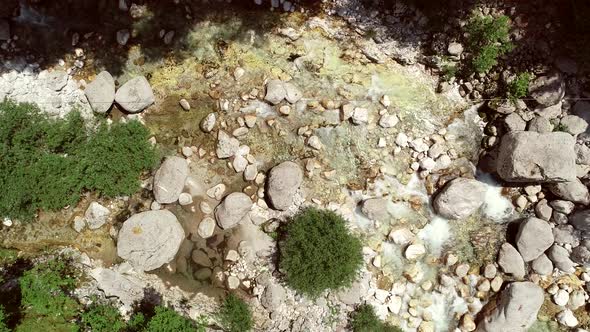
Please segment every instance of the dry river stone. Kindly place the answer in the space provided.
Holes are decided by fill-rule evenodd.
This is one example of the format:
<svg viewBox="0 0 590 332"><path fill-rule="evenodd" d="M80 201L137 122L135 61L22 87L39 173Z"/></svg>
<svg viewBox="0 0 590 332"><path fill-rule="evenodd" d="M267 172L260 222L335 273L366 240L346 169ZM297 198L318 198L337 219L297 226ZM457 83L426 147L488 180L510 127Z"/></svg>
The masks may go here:
<svg viewBox="0 0 590 332"><path fill-rule="evenodd" d="M179 157L173 156L171 157L167 157L154 176L154 181L153 190L156 201L161 204L166 204L176 202L182 192L185 182L187 178L189 169L186 160Z"/></svg>
<svg viewBox="0 0 590 332"><path fill-rule="evenodd" d="M538 286L531 282L513 282L502 291L500 301L494 310L485 317L479 323L476 330L478 332L525 332L537 319L537 315L544 301L543 290Z"/></svg>
<svg viewBox="0 0 590 332"><path fill-rule="evenodd" d="M139 76L128 81L118 89L115 95L115 101L126 111L130 113L136 113L140 112L155 102L155 98L151 86L145 77Z"/></svg>
<svg viewBox="0 0 590 332"><path fill-rule="evenodd" d="M179 249L181 244L185 237L184 230L174 214L167 210L159 210L157 211L148 211L136 214L131 217L124 222L119 234L117 245L117 252L118 256L128 261L136 270L143 271L150 271L156 269L173 260Z"/></svg>
<svg viewBox="0 0 590 332"><path fill-rule="evenodd" d="M113 78L110 73L106 71L102 71L96 76L94 80L87 85L84 91L90 105L95 113L106 113L111 107L115 97L115 83Z"/></svg>
<svg viewBox="0 0 590 332"><path fill-rule="evenodd" d="M293 203L293 199L303 180L303 172L299 165L290 161L286 161L272 168L269 173L267 189L267 194L273 208L279 210L287 210Z"/></svg>
<svg viewBox="0 0 590 332"><path fill-rule="evenodd" d="M517 247L524 261L527 262L531 261L539 257L546 250L553 245L554 239L552 229L549 223L537 218L531 217L521 221L518 232L516 236Z"/></svg>
<svg viewBox="0 0 590 332"><path fill-rule="evenodd" d="M576 154L574 150L575 140L570 134L562 132L541 133L527 131L509 132L502 137L497 163L497 171L501 178L510 182L559 182L572 181L576 179Z"/></svg>
<svg viewBox="0 0 590 332"><path fill-rule="evenodd" d="M249 196L240 192L234 192L225 197L222 203L217 206L215 210L215 217L219 226L223 229L229 229L237 226L248 213L252 206L252 202Z"/></svg>

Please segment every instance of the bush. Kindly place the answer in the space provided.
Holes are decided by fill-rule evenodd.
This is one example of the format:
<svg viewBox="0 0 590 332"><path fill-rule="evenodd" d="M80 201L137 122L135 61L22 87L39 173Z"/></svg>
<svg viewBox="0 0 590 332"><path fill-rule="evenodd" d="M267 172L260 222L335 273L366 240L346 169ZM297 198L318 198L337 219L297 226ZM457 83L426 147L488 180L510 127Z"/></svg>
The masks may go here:
<svg viewBox="0 0 590 332"><path fill-rule="evenodd" d="M232 294L230 294L224 301L218 314L220 322L225 329L230 332L243 332L251 330L253 326L252 314L247 304L243 300Z"/></svg>
<svg viewBox="0 0 590 332"><path fill-rule="evenodd" d="M317 297L326 289L334 290L348 286L354 281L363 262L361 241L350 234L342 217L330 211L308 208L295 216L287 226L285 240L279 243L280 255L280 266L286 276L286 281L289 286L298 291L312 297Z"/></svg>
<svg viewBox="0 0 590 332"><path fill-rule="evenodd" d="M45 263L39 264L34 267L30 270L23 273L19 280L21 292L21 306L24 313L24 318L16 331L35 331L41 326L53 329L45 329L45 331L76 331L77 327L72 321L77 315L80 305L68 294L75 288L76 278L75 273L63 259L55 259Z"/></svg>
<svg viewBox="0 0 590 332"><path fill-rule="evenodd" d="M181 315L172 309L161 306L155 307L155 314L148 323L145 332L176 332L180 331L187 332L197 332L197 326L193 321Z"/></svg>
<svg viewBox="0 0 590 332"><path fill-rule="evenodd" d="M513 100L523 98L528 95L528 89L531 77L530 73L525 72L518 74L516 78L509 84L507 89L508 97Z"/></svg>
<svg viewBox="0 0 590 332"><path fill-rule="evenodd" d="M8 332L10 331L6 325L5 321L6 317L4 310L4 309L1 305L0 307L0 332Z"/></svg>
<svg viewBox="0 0 590 332"><path fill-rule="evenodd" d="M510 31L510 22L508 17L503 15L497 18L490 16L485 16L475 15L470 20L466 27L467 32L469 33L468 44L470 50L473 56L472 61L473 70L478 73L484 73L488 71L498 63L497 59L512 49L513 45L510 41L509 33Z"/></svg>
<svg viewBox="0 0 590 332"><path fill-rule="evenodd" d="M99 305L101 304L92 306L85 312L81 316L81 323L83 327L93 332L119 332L125 328L125 323L117 309L109 305Z"/></svg>
<svg viewBox="0 0 590 332"><path fill-rule="evenodd" d="M376 315L373 306L366 304L361 305L352 313L350 325L353 332L403 332L400 328L383 323Z"/></svg>
<svg viewBox="0 0 590 332"><path fill-rule="evenodd" d="M148 141L149 131L135 120L125 123L116 123L110 126L102 123L96 131L88 131L79 112L72 112L64 119L51 119L32 104L18 104L8 101L0 102L0 186L4 191L0 198L0 216L23 220L32 219L38 209L55 210L78 203L82 190L96 190L107 196L129 195L139 188L139 177L142 172L149 169L155 164L156 156L154 149Z"/></svg>

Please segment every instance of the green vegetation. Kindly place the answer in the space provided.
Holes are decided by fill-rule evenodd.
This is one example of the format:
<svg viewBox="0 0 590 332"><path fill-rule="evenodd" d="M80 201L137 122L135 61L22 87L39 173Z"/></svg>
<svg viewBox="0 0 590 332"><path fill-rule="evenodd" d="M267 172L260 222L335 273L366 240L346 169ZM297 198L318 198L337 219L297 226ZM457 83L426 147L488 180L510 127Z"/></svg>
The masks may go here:
<svg viewBox="0 0 590 332"><path fill-rule="evenodd" d="M0 307L0 332L8 332L10 331L6 325L5 322L6 317L4 310L4 309L1 305Z"/></svg>
<svg viewBox="0 0 590 332"><path fill-rule="evenodd" d="M161 306L155 307L155 314L148 323L144 331L147 332L175 332L179 331L190 332L195 332L199 331L195 322L181 315L172 309Z"/></svg>
<svg viewBox="0 0 590 332"><path fill-rule="evenodd" d="M528 89L531 77L531 76L528 72L524 72L517 75L515 79L511 82L509 84L507 88L507 92L508 96L511 100L514 100L526 97L528 94Z"/></svg>
<svg viewBox="0 0 590 332"><path fill-rule="evenodd" d="M375 313L374 309L371 305L363 304L358 307L352 314L350 324L353 332L403 332L399 327L392 326L383 322L379 319Z"/></svg>
<svg viewBox="0 0 590 332"><path fill-rule="evenodd" d="M51 119L32 104L17 104L10 101L0 102L0 186L5 192L0 198L0 216L19 219L32 219L38 209L55 210L78 203L82 190L95 190L107 196L132 195L139 187L139 177L142 172L151 168L156 163L156 152L148 141L149 131L137 121L107 125L104 121L94 130L88 130L79 112L72 112L64 119Z"/></svg>
<svg viewBox="0 0 590 332"><path fill-rule="evenodd" d="M287 284L294 289L312 297L317 297L326 289L337 289L349 286L355 279L362 264L362 246L360 240L349 233L343 218L331 211L308 208L295 216L287 226L285 240L279 243L280 253L280 268L285 271Z"/></svg>
<svg viewBox="0 0 590 332"><path fill-rule="evenodd" d="M444 80L449 81L449 80L457 75L458 69L456 65L454 64L446 64L442 66L442 72Z"/></svg>
<svg viewBox="0 0 590 332"><path fill-rule="evenodd" d="M221 323L224 329L230 332L243 332L251 330L253 326L252 314L247 304L243 300L232 294L230 294L224 301L218 315Z"/></svg>
<svg viewBox="0 0 590 332"><path fill-rule="evenodd" d="M21 305L24 314L24 318L20 325L15 329L18 331L35 331L41 326L45 327L45 331L77 331L77 326L73 321L76 317L81 306L79 303L68 295L74 288L76 283L76 278L75 271L71 270L65 259L62 258L35 265L31 270L25 272L19 280L22 300Z"/></svg>
<svg viewBox="0 0 590 332"><path fill-rule="evenodd" d="M117 332L121 331L125 328L125 324L118 310L110 305L99 304L90 307L86 312L82 313L81 318L81 323L83 327L94 332Z"/></svg>
<svg viewBox="0 0 590 332"><path fill-rule="evenodd" d="M557 123L557 121L553 121L554 127L553 131L556 132L556 131L565 132L569 132L569 129L567 125L561 123Z"/></svg>
<svg viewBox="0 0 590 332"><path fill-rule="evenodd" d="M472 67L475 72L480 73L485 73L498 63L498 58L508 52L513 48L509 35L511 25L508 17L503 15L499 17L495 18L491 16L485 16L475 15L470 20L466 27L466 31L469 33L468 44L470 50L473 56L472 61Z"/></svg>

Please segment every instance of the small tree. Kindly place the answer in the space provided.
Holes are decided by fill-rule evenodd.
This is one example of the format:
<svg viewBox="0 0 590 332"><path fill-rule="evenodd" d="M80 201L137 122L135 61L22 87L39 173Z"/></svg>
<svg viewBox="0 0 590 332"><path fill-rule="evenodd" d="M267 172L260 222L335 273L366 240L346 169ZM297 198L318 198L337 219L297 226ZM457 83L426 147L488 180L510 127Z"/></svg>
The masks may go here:
<svg viewBox="0 0 590 332"><path fill-rule="evenodd" d="M220 322L225 329L230 332L245 332L251 330L253 325L252 314L246 302L239 298L233 294L230 294L224 301L218 314Z"/></svg>
<svg viewBox="0 0 590 332"><path fill-rule="evenodd" d="M403 332L399 327L392 326L381 321L377 316L372 306L367 304L363 304L358 307L351 315L350 325L353 332Z"/></svg>
<svg viewBox="0 0 590 332"><path fill-rule="evenodd" d="M344 219L340 216L331 211L308 208L295 216L290 222L287 227L284 241L279 242L280 254L280 267L284 271L287 284L295 290L312 297L317 297L325 290L330 289L334 290L348 286L354 281L363 262L362 255L362 246L360 240L349 233Z"/></svg>
<svg viewBox="0 0 590 332"><path fill-rule="evenodd" d="M488 71L498 63L497 58L512 50L513 45L510 41L509 31L511 26L509 18L505 15L495 18L491 16L485 16L475 15L470 20L466 27L466 31L469 33L468 44L470 50L473 56L472 61L473 70L478 73L484 73Z"/></svg>

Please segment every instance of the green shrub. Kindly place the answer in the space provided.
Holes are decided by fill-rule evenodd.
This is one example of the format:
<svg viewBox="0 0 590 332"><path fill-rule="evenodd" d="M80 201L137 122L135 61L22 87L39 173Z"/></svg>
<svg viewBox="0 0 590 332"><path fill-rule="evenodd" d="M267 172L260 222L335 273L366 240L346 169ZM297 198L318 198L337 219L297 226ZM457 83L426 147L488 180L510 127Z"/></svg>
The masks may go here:
<svg viewBox="0 0 590 332"><path fill-rule="evenodd" d="M524 72L517 75L515 79L509 84L507 89L508 97L513 100L523 98L528 95L528 89L531 77L530 73Z"/></svg>
<svg viewBox="0 0 590 332"><path fill-rule="evenodd" d="M99 305L101 304L92 306L81 315L81 325L85 328L93 332L119 332L125 328L125 324L119 312L115 307L108 305Z"/></svg>
<svg viewBox="0 0 590 332"><path fill-rule="evenodd" d="M0 332L8 332L10 331L6 325L5 320L6 320L6 316L4 310L4 309L1 305L0 308Z"/></svg>
<svg viewBox="0 0 590 332"><path fill-rule="evenodd" d="M225 330L232 332L243 332L251 330L253 326L252 314L247 304L243 300L232 294L230 294L224 301L218 315L221 323Z"/></svg>
<svg viewBox="0 0 590 332"><path fill-rule="evenodd" d="M295 216L287 226L285 240L280 242L280 267L285 273L286 281L289 286L298 291L315 298L326 289L337 289L348 286L354 281L363 262L362 255L362 248L360 240L349 233L343 218L331 211L308 208Z"/></svg>
<svg viewBox="0 0 590 332"><path fill-rule="evenodd" d="M374 308L370 305L364 304L361 305L352 313L350 323L353 332L403 332L400 328L386 324L379 319L375 313Z"/></svg>
<svg viewBox="0 0 590 332"><path fill-rule="evenodd" d="M148 323L144 331L147 332L176 332L180 331L187 332L198 332L195 322L181 315L172 309L161 306L155 307L155 314Z"/></svg>
<svg viewBox="0 0 590 332"><path fill-rule="evenodd" d="M146 323L146 319L143 313L139 312L134 314L133 314L127 323L126 330L129 331L135 332L136 331L141 331L145 325Z"/></svg>
<svg viewBox="0 0 590 332"><path fill-rule="evenodd" d="M149 131L135 120L125 123L115 123L108 127L104 122L94 131L88 131L79 112L70 112L65 119L51 119L32 104L17 104L10 101L0 102L0 187L4 189L0 199L0 216L18 219L32 219L38 209L54 210L75 204L79 201L82 190L96 190L107 196L129 195L139 188L139 177L142 172L152 167L156 160L155 151L148 141Z"/></svg>
<svg viewBox="0 0 590 332"><path fill-rule="evenodd" d="M458 69L456 65L454 64L446 64L442 66L442 70L443 78L447 81L451 80L451 78L455 77L458 71Z"/></svg>
<svg viewBox="0 0 590 332"><path fill-rule="evenodd" d="M76 277L75 273L64 259L60 258L43 263L38 264L31 269L23 273L19 280L21 292L21 304L24 315L24 319L18 327L16 331L36 331L41 326L48 329L44 331L74 331L78 328L72 321L77 315L81 305L68 295L74 289L76 282Z"/></svg>
<svg viewBox="0 0 590 332"><path fill-rule="evenodd" d="M499 17L495 18L491 16L486 16L474 15L466 26L467 33L469 33L468 46L472 54L472 66L474 71L478 73L485 73L498 63L498 58L508 52L513 48L509 35L511 25L508 17L503 15Z"/></svg>

